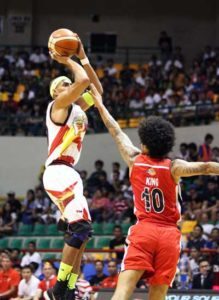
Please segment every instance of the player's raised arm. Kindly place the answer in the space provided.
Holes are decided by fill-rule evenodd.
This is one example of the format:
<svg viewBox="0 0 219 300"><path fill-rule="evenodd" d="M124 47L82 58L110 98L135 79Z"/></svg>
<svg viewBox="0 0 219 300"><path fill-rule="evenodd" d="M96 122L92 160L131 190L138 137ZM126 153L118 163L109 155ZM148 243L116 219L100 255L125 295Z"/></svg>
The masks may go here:
<svg viewBox="0 0 219 300"><path fill-rule="evenodd" d="M177 159L175 160L174 160L172 164L171 171L172 175L176 181L178 181L180 177L188 177L200 175L219 175L219 163L213 162L188 162L183 160Z"/></svg>
<svg viewBox="0 0 219 300"><path fill-rule="evenodd" d="M80 40L80 50L77 56L80 60L80 61L86 72L90 80L90 83L94 84L94 85L99 93L102 95L103 93L103 89L100 81L97 75L89 61L88 57L87 57L85 52L84 49L82 42Z"/></svg>
<svg viewBox="0 0 219 300"><path fill-rule="evenodd" d="M129 167L131 167L133 163L135 157L140 153L140 149L139 149L133 145L133 144L129 138L121 129L119 125L114 118L113 118L104 105L102 101L102 97L93 84L91 84L91 90L95 105L97 108L106 127L108 128L109 132L113 138L117 145L121 155Z"/></svg>
<svg viewBox="0 0 219 300"><path fill-rule="evenodd" d="M54 104L53 106L53 110L66 108L72 103L76 101L81 95L85 89L89 86L90 82L90 81L83 67L81 67L78 63L74 62L71 58L67 57L60 56L52 53L51 55L53 59L54 59L58 62L67 66L73 74L74 76L74 83L68 86L70 87L63 89L63 91L61 90L55 98ZM56 93L56 91L53 92Z"/></svg>

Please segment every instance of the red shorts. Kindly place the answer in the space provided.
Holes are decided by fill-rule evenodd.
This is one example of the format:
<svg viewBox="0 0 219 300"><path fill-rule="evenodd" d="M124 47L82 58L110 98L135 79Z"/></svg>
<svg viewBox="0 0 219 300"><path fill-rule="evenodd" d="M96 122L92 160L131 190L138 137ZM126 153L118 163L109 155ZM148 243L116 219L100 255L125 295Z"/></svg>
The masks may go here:
<svg viewBox="0 0 219 300"><path fill-rule="evenodd" d="M179 259L180 251L180 243L181 233L175 226L166 226L158 224L145 222L142 221L131 227L126 241L128 245L126 248L121 268L122 271L127 270L145 270L144 277L148 278L149 284L164 284L171 285L176 273L177 264Z"/></svg>

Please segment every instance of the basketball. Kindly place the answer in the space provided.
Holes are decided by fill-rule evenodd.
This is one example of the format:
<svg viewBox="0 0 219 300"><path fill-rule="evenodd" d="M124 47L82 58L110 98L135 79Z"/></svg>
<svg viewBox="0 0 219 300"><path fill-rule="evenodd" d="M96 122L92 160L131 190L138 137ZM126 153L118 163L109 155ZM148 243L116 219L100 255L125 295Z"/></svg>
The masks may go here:
<svg viewBox="0 0 219 300"><path fill-rule="evenodd" d="M51 34L49 38L48 45L49 50L54 52L62 56L66 56L70 57L78 53L80 49L80 41L76 33L75 33L68 29L58 29Z"/></svg>

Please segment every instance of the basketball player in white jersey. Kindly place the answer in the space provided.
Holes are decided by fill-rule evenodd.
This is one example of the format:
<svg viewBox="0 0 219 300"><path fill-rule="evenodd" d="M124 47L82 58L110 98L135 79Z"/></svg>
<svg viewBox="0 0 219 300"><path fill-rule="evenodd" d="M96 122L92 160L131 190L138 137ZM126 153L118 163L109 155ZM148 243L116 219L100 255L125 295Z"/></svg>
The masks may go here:
<svg viewBox="0 0 219 300"><path fill-rule="evenodd" d="M52 200L58 207L61 212L62 216L58 224L58 228L65 233L65 243L64 247L56 285L44 293L45 299L60 300L70 300L74 299L74 290L80 268L81 258L87 241L91 234L91 220L86 200L83 194L83 186L81 178L74 168L80 157L84 137L86 132L87 124L87 118L85 112L89 107L93 105L93 100L91 94L85 91L88 87L90 83L93 83L102 95L102 86L87 58L82 45L78 57L82 65L75 62L68 57L63 57L51 52L51 57L60 63L66 65L74 75L74 83L67 77L61 76L53 80L50 86L50 94L53 100L49 104L47 109L46 122L48 133L48 157L46 163L46 168L43 179L45 189Z"/></svg>

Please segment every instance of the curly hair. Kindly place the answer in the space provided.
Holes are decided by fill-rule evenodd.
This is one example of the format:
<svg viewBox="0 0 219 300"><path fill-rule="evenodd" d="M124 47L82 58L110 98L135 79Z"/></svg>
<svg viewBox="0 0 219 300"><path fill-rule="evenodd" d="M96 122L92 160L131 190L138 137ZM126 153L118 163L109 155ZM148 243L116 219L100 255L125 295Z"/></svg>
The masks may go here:
<svg viewBox="0 0 219 300"><path fill-rule="evenodd" d="M153 157L154 158L163 158L167 156L168 154L172 149L174 145L175 139L175 134L173 125L168 121L167 121L160 117L152 116L146 119L142 120L139 125L138 132L141 143L147 147L149 156Z"/></svg>

